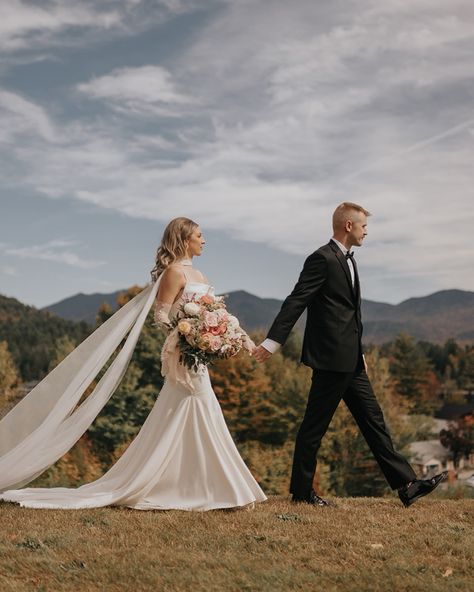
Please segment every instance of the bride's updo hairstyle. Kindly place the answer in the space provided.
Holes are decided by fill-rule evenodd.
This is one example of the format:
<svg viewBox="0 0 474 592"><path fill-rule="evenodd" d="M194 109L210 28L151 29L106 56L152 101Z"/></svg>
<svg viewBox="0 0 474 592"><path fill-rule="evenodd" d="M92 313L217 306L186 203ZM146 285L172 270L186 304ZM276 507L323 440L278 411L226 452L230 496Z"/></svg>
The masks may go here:
<svg viewBox="0 0 474 592"><path fill-rule="evenodd" d="M169 265L175 261L186 257L187 254L185 241L190 238L193 232L199 225L187 217L179 217L170 221L164 231L160 246L158 247L156 255L156 263L151 273L152 282L155 282L158 277Z"/></svg>

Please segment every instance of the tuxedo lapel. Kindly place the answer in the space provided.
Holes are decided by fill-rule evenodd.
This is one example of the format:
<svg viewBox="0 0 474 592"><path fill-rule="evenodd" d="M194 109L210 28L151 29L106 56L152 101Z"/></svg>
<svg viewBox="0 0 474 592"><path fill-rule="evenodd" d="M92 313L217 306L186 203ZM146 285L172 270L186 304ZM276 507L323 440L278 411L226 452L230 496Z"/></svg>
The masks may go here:
<svg viewBox="0 0 474 592"><path fill-rule="evenodd" d="M331 239L330 243L329 243L344 272L346 279L348 283L349 289L354 299L358 296L356 294L355 289L352 285L352 280L348 264L346 258L336 243L334 243ZM355 278L357 278L357 274L355 272Z"/></svg>
<svg viewBox="0 0 474 592"><path fill-rule="evenodd" d="M354 281L355 287L355 294L357 301L359 307L360 307L361 301L360 281L358 271L357 265L355 259L353 257L352 262L354 266L355 282Z"/></svg>

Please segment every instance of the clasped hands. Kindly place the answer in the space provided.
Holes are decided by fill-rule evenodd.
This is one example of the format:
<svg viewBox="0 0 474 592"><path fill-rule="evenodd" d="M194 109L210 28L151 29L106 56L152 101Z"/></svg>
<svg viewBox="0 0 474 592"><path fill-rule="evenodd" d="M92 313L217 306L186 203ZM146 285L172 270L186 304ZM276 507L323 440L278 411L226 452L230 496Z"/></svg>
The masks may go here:
<svg viewBox="0 0 474 592"><path fill-rule="evenodd" d="M262 363L268 359L272 354L261 345L257 346L255 346L251 353L251 355L255 358L258 363Z"/></svg>

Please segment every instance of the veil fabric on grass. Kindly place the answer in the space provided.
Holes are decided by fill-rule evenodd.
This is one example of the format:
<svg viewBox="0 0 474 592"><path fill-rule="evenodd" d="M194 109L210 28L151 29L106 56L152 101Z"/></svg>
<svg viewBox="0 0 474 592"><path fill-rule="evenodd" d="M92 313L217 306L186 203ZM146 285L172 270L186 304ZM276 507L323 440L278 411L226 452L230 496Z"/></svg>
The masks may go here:
<svg viewBox="0 0 474 592"><path fill-rule="evenodd" d="M155 299L160 281L159 277L117 311L79 345L0 420L0 491L21 487L33 480L53 464L75 444L88 428L118 387L126 371L143 326ZM81 397L125 337L129 333L123 346L90 395L77 407Z"/></svg>

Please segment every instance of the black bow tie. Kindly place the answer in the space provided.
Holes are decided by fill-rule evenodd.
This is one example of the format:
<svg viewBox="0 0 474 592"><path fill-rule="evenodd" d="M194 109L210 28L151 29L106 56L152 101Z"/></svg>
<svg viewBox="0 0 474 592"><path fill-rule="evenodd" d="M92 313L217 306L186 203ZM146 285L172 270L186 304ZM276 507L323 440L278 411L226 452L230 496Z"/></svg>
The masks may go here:
<svg viewBox="0 0 474 592"><path fill-rule="evenodd" d="M353 259L354 255L354 252L346 252L345 256L347 260L348 259Z"/></svg>

